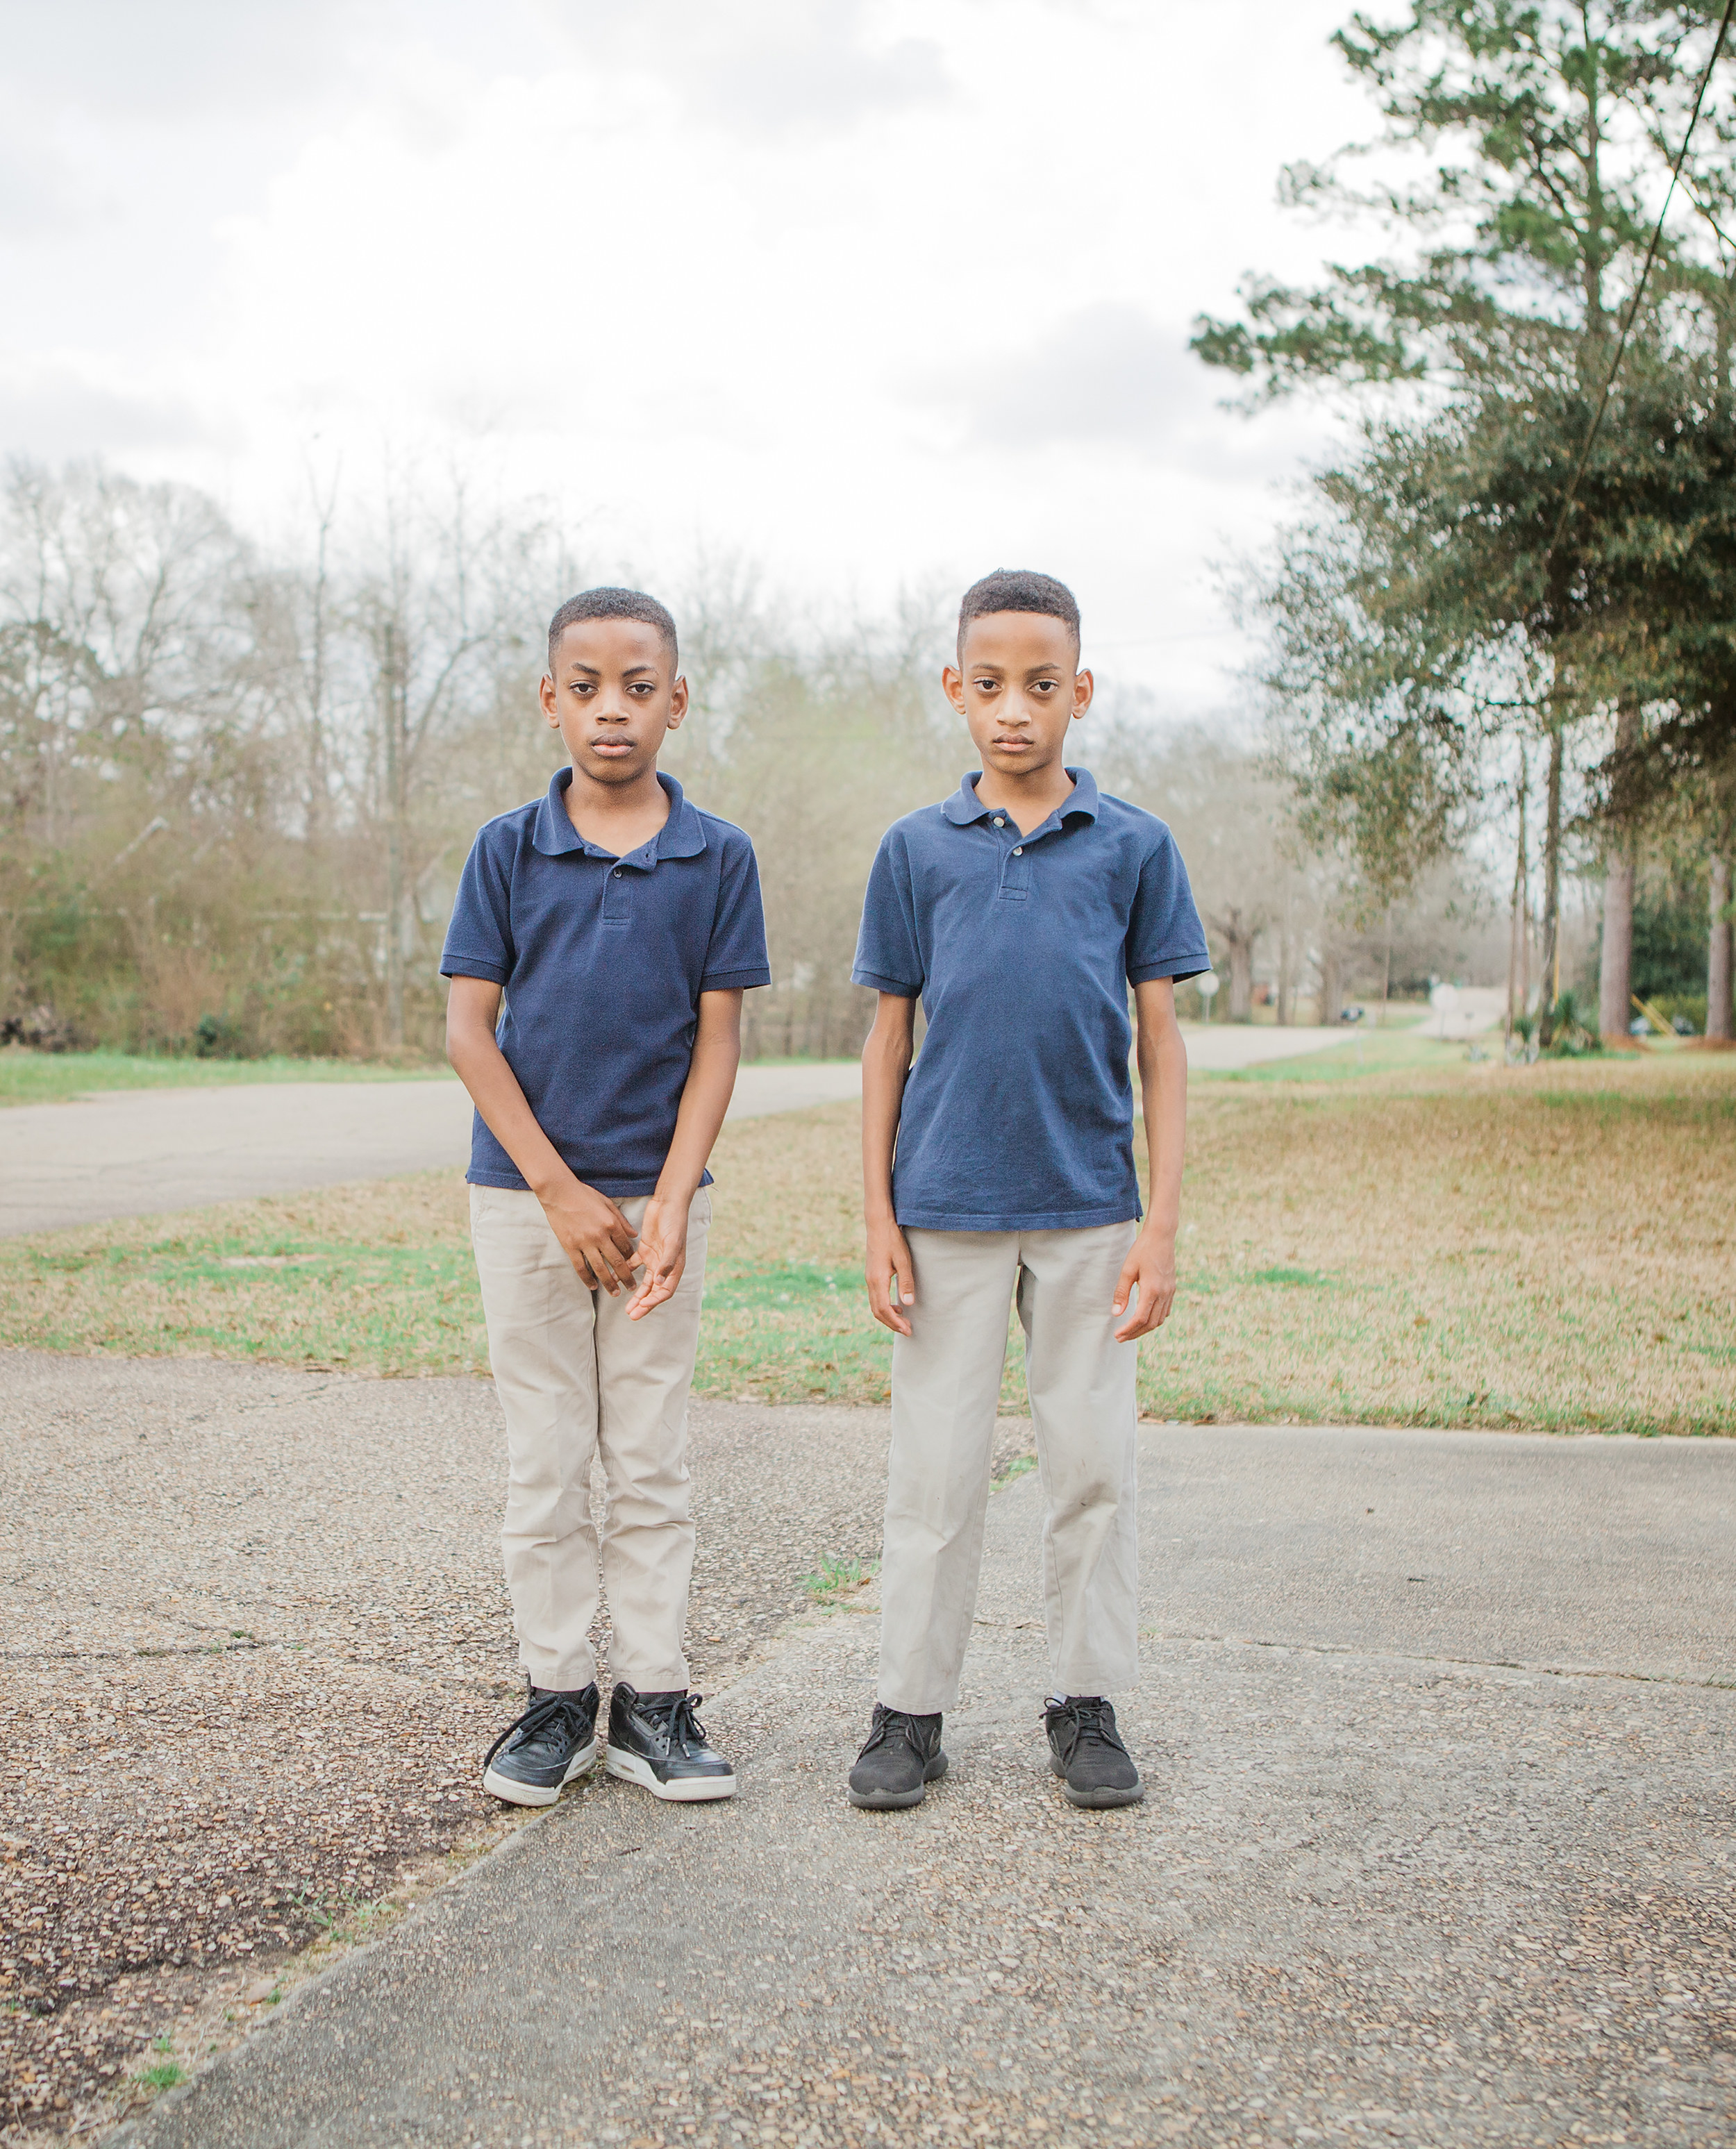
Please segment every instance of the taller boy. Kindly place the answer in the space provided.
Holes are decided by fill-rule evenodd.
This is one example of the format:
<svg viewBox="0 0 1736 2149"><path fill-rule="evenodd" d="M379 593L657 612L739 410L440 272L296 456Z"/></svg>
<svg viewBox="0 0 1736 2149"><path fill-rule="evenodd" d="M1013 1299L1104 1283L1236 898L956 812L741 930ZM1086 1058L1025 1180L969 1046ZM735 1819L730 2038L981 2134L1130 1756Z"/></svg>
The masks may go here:
<svg viewBox="0 0 1736 2149"><path fill-rule="evenodd" d="M1053 1766L1075 1805L1119 1806L1144 1795L1107 1695L1137 1681L1136 1340L1166 1318L1173 1301L1185 1110L1186 1055L1174 1012L1173 984L1210 967L1203 933L1179 852L1163 822L1099 790L1088 770L1063 765L1068 729L1089 707L1094 681L1079 666L1079 611L1069 591L1046 575L999 571L974 585L961 603L955 668L943 678L983 760L949 801L898 821L883 838L870 877L853 977L880 994L863 1064L868 1290L875 1316L893 1331L893 1431L884 1536L879 1701L848 1784L857 1806L909 1807L945 1769L942 1715L955 1704L976 1596L1010 1303L1026 1336L1028 1386L1047 1512L1042 1542L1052 1687L1045 1716ZM1132 985L1150 1167L1150 1211L1142 1228L1131 1136L1128 986ZM928 1025L913 1070L913 1014L919 995Z"/></svg>
<svg viewBox="0 0 1736 2149"><path fill-rule="evenodd" d="M607 1769L671 1799L727 1797L735 1779L695 1718L682 1643L694 1545L684 1452L710 1210L707 1165L736 1080L742 990L770 982L756 861L744 833L692 807L656 757L687 707L673 621L660 602L638 591L600 587L569 600L551 621L541 707L569 754L543 798L485 825L465 866L445 945L449 1055L477 1106L470 1171L472 1231L496 1382L506 1422L509 1477L502 1546L530 1706L487 1757L486 1788L514 1804L545 1804L594 1759L599 1698L590 1632L599 1607L598 1543L589 1507L591 1463L600 1445L608 1493L601 1555L613 1628Z"/></svg>

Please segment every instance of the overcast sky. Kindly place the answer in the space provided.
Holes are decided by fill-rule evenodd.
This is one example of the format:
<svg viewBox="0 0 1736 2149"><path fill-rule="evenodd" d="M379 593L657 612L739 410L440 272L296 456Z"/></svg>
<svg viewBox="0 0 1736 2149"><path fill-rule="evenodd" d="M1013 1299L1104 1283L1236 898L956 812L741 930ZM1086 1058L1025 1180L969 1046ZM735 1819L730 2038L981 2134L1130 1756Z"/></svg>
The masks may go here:
<svg viewBox="0 0 1736 2149"><path fill-rule="evenodd" d="M262 535L286 528L307 458L342 456L345 486L364 492L391 447L472 438L508 486L556 501L587 559L675 579L701 547L743 553L799 601L883 606L903 585L959 584L994 565L1039 566L1073 582L1100 672L1148 683L1174 713L1223 706L1237 656L1211 563L1260 540L1323 435L1316 416L1286 409L1250 422L1217 407L1226 386L1185 352L1193 315L1227 307L1244 269L1306 274L1334 238L1276 209L1278 166L1370 132L1370 114L1326 45L1346 0L8 0L0 121L0 447L50 461L97 451L132 472L199 482Z"/></svg>

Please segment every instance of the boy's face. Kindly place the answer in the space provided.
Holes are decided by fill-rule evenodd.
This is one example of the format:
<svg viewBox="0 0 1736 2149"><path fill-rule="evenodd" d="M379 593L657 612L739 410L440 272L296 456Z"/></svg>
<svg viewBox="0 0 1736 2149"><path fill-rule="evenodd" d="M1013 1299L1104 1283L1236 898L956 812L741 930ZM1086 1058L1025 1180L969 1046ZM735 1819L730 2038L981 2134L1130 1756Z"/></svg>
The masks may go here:
<svg viewBox="0 0 1736 2149"><path fill-rule="evenodd" d="M677 674L664 639L653 626L632 619L598 619L571 623L564 631L556 651L552 675L543 677L541 702L551 726L560 732L576 773L611 788L632 783L653 767L666 734L678 727L687 709L687 684Z"/></svg>
<svg viewBox="0 0 1736 2149"><path fill-rule="evenodd" d="M1077 668L1078 652L1070 630L1063 621L1041 614L1008 611L985 615L969 622L959 667L947 667L943 677L945 691L966 722L984 768L1008 776L1027 776L1051 767L1062 758L1069 723L1084 714L1093 694L1092 674Z"/></svg>

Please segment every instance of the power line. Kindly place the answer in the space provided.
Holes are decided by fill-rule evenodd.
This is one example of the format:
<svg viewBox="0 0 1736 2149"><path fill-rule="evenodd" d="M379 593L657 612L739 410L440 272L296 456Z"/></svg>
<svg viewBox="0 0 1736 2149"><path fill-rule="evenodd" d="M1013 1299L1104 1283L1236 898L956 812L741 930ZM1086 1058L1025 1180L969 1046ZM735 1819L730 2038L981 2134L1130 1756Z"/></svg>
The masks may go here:
<svg viewBox="0 0 1736 2149"><path fill-rule="evenodd" d="M1624 318L1616 351L1607 375L1596 411L1565 494L1557 522L1542 559L1545 570L1560 539L1601 426L1637 314L1661 240L1667 217L1698 118L1703 99L1736 8L1736 0L1726 0L1714 43L1701 78L1680 150L1672 169L1669 183L1636 285Z"/></svg>

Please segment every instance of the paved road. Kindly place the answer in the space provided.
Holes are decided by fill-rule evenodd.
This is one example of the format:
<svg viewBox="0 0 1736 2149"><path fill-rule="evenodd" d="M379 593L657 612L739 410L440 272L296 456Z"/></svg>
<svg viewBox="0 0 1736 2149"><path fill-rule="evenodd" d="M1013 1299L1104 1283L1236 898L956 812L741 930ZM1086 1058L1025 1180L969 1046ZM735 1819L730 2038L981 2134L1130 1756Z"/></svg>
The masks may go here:
<svg viewBox="0 0 1736 2149"><path fill-rule="evenodd" d="M119 1216L167 1212L205 1204L456 1165L466 1156L471 1107L455 1080L405 1082L276 1084L103 1093L68 1102L20 1106L0 1111L0 1236L68 1228ZM757 1064L741 1070L729 1117L754 1117L859 1095L860 1066L853 1061L802 1065ZM1345 1029L1220 1025L1185 1030L1190 1069L1219 1071L1321 1050L1346 1041Z"/></svg>
<svg viewBox="0 0 1736 2149"><path fill-rule="evenodd" d="M103 1220L458 1165L467 1157L472 1108L456 1080L401 1082L284 1084L105 1093L68 1102L14 1107L0 1114L0 1236L68 1227ZM741 1070L731 1118L803 1108L859 1093L859 1068L849 1064L754 1065Z"/></svg>
<svg viewBox="0 0 1736 2149"><path fill-rule="evenodd" d="M1224 1072L1288 1058L1311 1054L1348 1044L1356 1034L1354 1026L1281 1026L1220 1024L1182 1025L1190 1072Z"/></svg>
<svg viewBox="0 0 1736 2149"><path fill-rule="evenodd" d="M1081 1816L1055 1795L1036 1728L1044 1658L1033 1615L1040 1506L1031 1475L993 1499L982 1602L961 1704L947 1727L954 1773L914 1814L861 1816L843 1803L838 1782L872 1694L873 1621L847 1611L812 1619L707 1712L742 1768L742 1795L718 1809L670 1809L606 1780L578 1791L385 1939L299 1990L261 2032L117 2137L141 2149L297 2149L365 2144L1047 2142L1727 2144L1736 2121L1736 1978L1730 1885L1736 1721L1736 1444L1278 1428L1150 1428L1143 1439L1145 1686L1123 1714L1151 1788L1141 1809Z"/></svg>
<svg viewBox="0 0 1736 2149"><path fill-rule="evenodd" d="M166 1212L204 1204L451 1165L467 1155L471 1107L455 1080L405 1082L285 1084L103 1093L69 1102L15 1107L0 1114L0 1236L75 1226L118 1216ZM755 1064L742 1069L729 1117L752 1117L858 1095L860 1068L854 1061L803 1065ZM1187 1031L1190 1068L1228 1069L1343 1043L1343 1030L1220 1026Z"/></svg>

